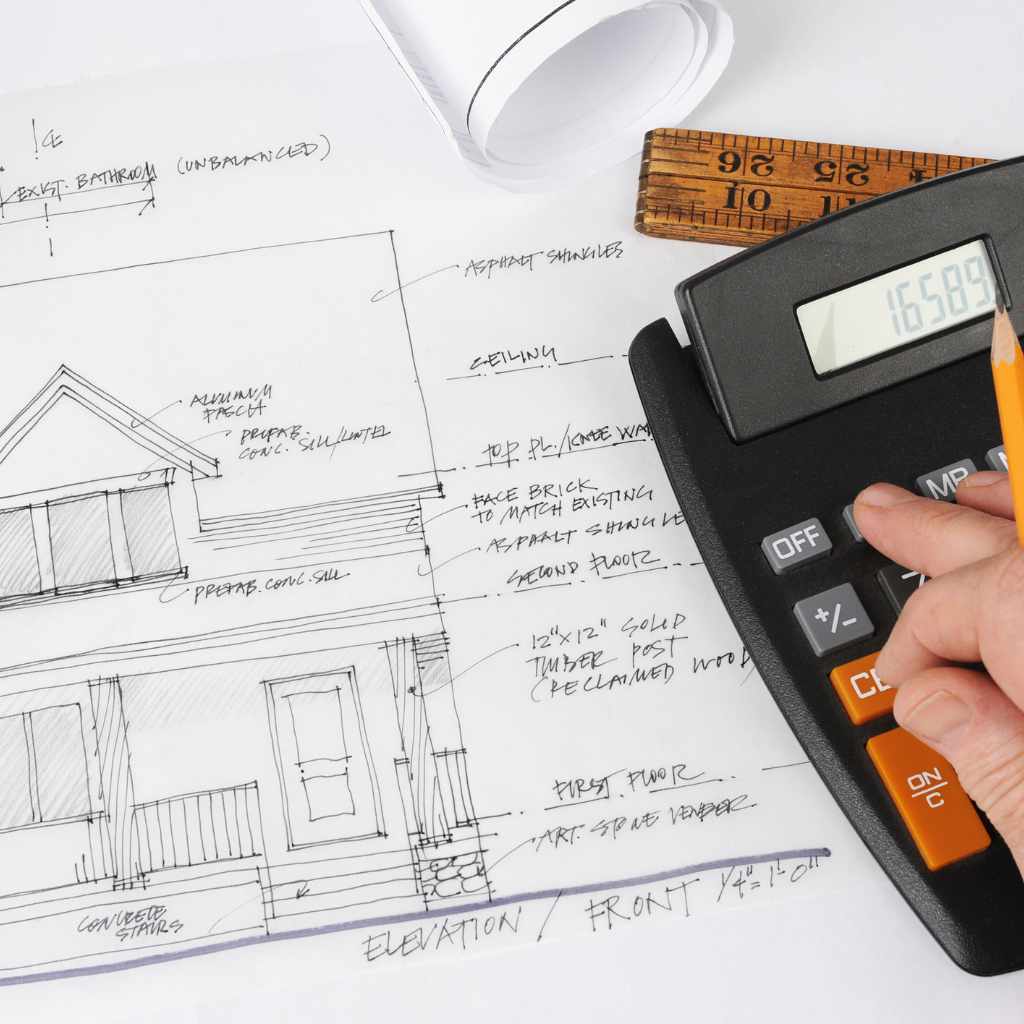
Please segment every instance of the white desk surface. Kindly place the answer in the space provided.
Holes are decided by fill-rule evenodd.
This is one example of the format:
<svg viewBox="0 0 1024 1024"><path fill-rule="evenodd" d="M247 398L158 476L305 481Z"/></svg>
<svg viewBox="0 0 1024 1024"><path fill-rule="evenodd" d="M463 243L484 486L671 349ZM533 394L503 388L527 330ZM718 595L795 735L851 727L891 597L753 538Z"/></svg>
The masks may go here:
<svg viewBox="0 0 1024 1024"><path fill-rule="evenodd" d="M304 975L292 944L282 943L94 977L6 988L0 998L4 1021L117 1020L157 1022L297 1020L307 1024L337 1020L500 1021L797 1021L1020 1021L1024 1004L1024 973L987 980L968 976L952 965L887 884L810 899L713 915L576 942L570 941L315 982ZM731 63L711 94L688 121L692 127L998 158L1024 152L1019 40L1024 37L1024 7L1009 0L980 0L970 5L948 0L867 0L855 6L795 0L723 0L735 22L736 44ZM6 11L0 43L0 93L153 67L335 45L373 36L353 0L259 0L245 5L227 0L149 0L147 4L102 0L84 6L63 0L43 0ZM293 984L264 993L264 966L284 967Z"/></svg>

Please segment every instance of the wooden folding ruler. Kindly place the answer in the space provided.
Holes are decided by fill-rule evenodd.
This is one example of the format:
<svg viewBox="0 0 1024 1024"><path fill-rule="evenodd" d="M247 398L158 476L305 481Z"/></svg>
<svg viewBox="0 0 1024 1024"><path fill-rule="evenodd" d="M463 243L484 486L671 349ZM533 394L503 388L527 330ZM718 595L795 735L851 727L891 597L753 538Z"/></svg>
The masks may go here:
<svg viewBox="0 0 1024 1024"><path fill-rule="evenodd" d="M985 159L679 129L657 129L646 133L642 156L635 224L636 231L660 237L748 246L852 204L921 181L991 161Z"/></svg>

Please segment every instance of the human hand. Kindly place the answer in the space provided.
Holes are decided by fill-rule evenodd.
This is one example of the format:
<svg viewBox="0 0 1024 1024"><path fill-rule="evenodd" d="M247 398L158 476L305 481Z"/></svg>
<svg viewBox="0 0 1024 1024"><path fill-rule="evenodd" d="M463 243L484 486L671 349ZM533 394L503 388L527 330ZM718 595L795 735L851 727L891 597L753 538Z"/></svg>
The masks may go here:
<svg viewBox="0 0 1024 1024"><path fill-rule="evenodd" d="M878 676L898 690L893 711L897 722L951 762L964 788L1004 838L1024 875L1024 549L1019 545L1008 478L1006 473L982 472L968 475L958 488L956 504L920 497L895 485L880 483L865 489L855 500L854 517L867 542L897 563L932 577L907 603L877 661ZM962 667L980 661L986 671Z"/></svg>

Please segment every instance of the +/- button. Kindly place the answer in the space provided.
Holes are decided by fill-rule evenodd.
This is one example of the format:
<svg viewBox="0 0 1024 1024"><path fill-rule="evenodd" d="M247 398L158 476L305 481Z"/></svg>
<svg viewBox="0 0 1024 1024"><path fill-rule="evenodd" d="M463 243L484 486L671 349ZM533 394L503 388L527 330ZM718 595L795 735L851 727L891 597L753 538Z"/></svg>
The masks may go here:
<svg viewBox="0 0 1024 1024"><path fill-rule="evenodd" d="M991 838L950 764L902 727L872 738L867 743L867 751L887 788L927 865L933 871L987 848L991 843Z"/></svg>
<svg viewBox="0 0 1024 1024"><path fill-rule="evenodd" d="M792 569L826 556L832 551L832 544L818 518L812 518L794 526L764 538L761 543L761 548L776 574L780 575Z"/></svg>
<svg viewBox="0 0 1024 1024"><path fill-rule="evenodd" d="M850 583L845 583L819 594L799 601L794 607L794 612L816 655L821 657L874 633L874 627Z"/></svg>
<svg viewBox="0 0 1024 1024"><path fill-rule="evenodd" d="M829 678L847 713L854 725L861 725L892 711L896 689L884 683L874 670L879 651L869 655L837 667L832 671Z"/></svg>

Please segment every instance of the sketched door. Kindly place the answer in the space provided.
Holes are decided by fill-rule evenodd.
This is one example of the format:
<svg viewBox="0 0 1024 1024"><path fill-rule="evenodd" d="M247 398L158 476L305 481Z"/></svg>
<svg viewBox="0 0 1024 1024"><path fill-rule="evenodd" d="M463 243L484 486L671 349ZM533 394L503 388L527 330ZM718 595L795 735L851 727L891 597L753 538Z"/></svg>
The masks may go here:
<svg viewBox="0 0 1024 1024"><path fill-rule="evenodd" d="M349 670L278 680L268 684L269 707L290 847L384 835L377 784L367 743L354 672Z"/></svg>

